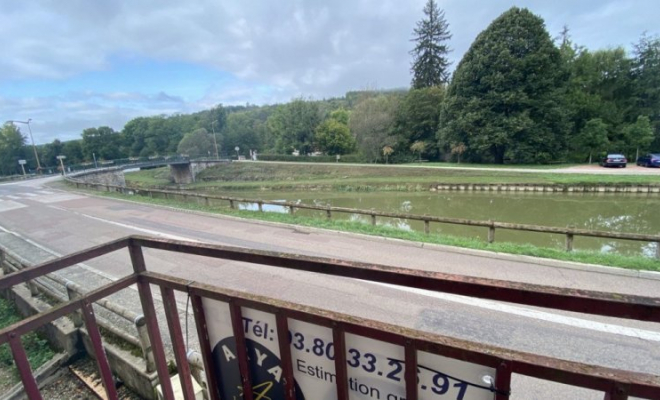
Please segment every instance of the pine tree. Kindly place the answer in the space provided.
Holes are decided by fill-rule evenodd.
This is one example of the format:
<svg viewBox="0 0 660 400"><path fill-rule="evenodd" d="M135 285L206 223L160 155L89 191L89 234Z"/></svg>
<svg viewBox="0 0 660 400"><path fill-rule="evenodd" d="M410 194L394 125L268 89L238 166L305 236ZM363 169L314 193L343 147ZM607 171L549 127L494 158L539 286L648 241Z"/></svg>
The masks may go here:
<svg viewBox="0 0 660 400"><path fill-rule="evenodd" d="M449 31L449 25L445 19L444 11L439 10L435 0L428 0L423 10L425 16L422 20L417 22L417 26L414 30L414 37L411 41L416 42L415 48L410 53L413 57L413 61L411 70L413 74L412 85L416 89L435 86L439 86L449 81L449 73L448 68L450 64L447 55L450 50L446 43L452 36Z"/></svg>

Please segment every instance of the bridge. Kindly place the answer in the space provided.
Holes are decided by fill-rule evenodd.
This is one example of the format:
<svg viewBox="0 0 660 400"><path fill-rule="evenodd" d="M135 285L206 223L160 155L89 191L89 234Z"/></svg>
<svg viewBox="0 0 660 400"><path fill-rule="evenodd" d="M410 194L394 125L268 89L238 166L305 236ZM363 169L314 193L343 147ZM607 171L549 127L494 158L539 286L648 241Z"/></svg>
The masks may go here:
<svg viewBox="0 0 660 400"><path fill-rule="evenodd" d="M214 165L230 163L230 159L203 158L193 159L182 156L155 159L147 161L131 162L112 162L109 167L97 169L87 170L68 175L79 180L91 183L120 186L125 186L124 172L128 170L134 170L145 169L169 166L175 183L180 184L189 184L195 182L197 174L207 168Z"/></svg>

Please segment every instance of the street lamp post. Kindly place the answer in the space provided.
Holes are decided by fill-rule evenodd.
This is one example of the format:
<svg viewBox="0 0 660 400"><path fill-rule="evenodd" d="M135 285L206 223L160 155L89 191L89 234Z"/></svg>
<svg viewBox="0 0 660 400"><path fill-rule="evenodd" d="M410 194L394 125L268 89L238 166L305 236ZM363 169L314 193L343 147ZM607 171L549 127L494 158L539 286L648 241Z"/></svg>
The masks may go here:
<svg viewBox="0 0 660 400"><path fill-rule="evenodd" d="M217 123L217 120L213 120L215 121L212 121L211 125L213 133L214 144L215 150L215 155L216 159L219 159L217 142L216 140L216 136L214 128L214 124Z"/></svg>
<svg viewBox="0 0 660 400"><path fill-rule="evenodd" d="M31 118L26 121L12 120L7 121L7 122L14 123L19 123L26 124L28 127L31 140L34 153L37 165L37 169L38 173L41 173L41 167L40 162L35 143L33 137L30 124L31 120Z"/></svg>
<svg viewBox="0 0 660 400"><path fill-rule="evenodd" d="M65 168L63 162L63 160L67 157L64 155L59 155L55 157L60 161L62 173L64 175L66 175Z"/></svg>
<svg viewBox="0 0 660 400"><path fill-rule="evenodd" d="M239 151L240 149L238 145L237 147L236 145L235 150L237 153L237 161L239 158Z"/></svg>

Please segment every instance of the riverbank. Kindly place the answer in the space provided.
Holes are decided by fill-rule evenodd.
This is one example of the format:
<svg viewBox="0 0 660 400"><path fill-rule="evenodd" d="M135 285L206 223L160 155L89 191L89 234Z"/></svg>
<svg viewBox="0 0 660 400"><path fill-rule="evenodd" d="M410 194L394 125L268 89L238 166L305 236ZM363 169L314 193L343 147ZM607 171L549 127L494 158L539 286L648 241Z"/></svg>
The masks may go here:
<svg viewBox="0 0 660 400"><path fill-rule="evenodd" d="M428 191L443 185L546 185L581 186L585 187L606 186L660 185L660 175L654 174L632 175L628 174L578 173L560 173L556 170L540 169L533 172L508 169L487 170L474 168L459 169L440 167L366 165L277 163L263 162L239 162L206 169L197 175L197 182L189 185L179 186L171 183L169 167L129 173L125 175L128 186L141 187L180 188L203 191L244 190L250 191L269 190L307 191L311 190L326 191Z"/></svg>
<svg viewBox="0 0 660 400"><path fill-rule="evenodd" d="M642 256L635 256L589 251L577 251L567 252L559 248L540 247L527 244L517 244L506 242L498 242L492 243L472 237L460 237L443 234L426 234L414 231L398 229L392 226L372 225L362 222L346 220L331 220L306 216L278 213L260 212L232 209L225 205L217 205L213 204L209 206L192 201L183 201L175 199L153 198L134 195L125 195L113 192L100 192L87 190L80 191L100 196L132 201L140 203L171 207L185 210L232 216L241 218L304 226L412 241L412 242L437 244L502 253L531 256L550 259L616 267L637 270L660 271L660 260ZM65 186L65 183L57 183L59 187Z"/></svg>

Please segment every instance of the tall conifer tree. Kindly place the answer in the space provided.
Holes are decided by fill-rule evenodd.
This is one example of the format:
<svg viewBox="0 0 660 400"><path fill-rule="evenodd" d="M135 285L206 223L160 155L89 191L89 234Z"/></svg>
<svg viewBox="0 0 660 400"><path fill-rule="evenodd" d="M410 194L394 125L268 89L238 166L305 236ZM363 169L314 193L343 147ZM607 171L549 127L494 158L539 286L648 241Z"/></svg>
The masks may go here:
<svg viewBox="0 0 660 400"><path fill-rule="evenodd" d="M440 10L434 0L428 0L423 10L425 17L421 20L417 22L417 26L413 32L414 38L411 40L416 43L414 49L410 52L413 57L412 70L413 75L412 86L416 89L441 85L448 82L449 78L449 73L448 68L450 64L447 55L450 50L446 43L452 36L449 31L449 24L446 22L444 12Z"/></svg>

